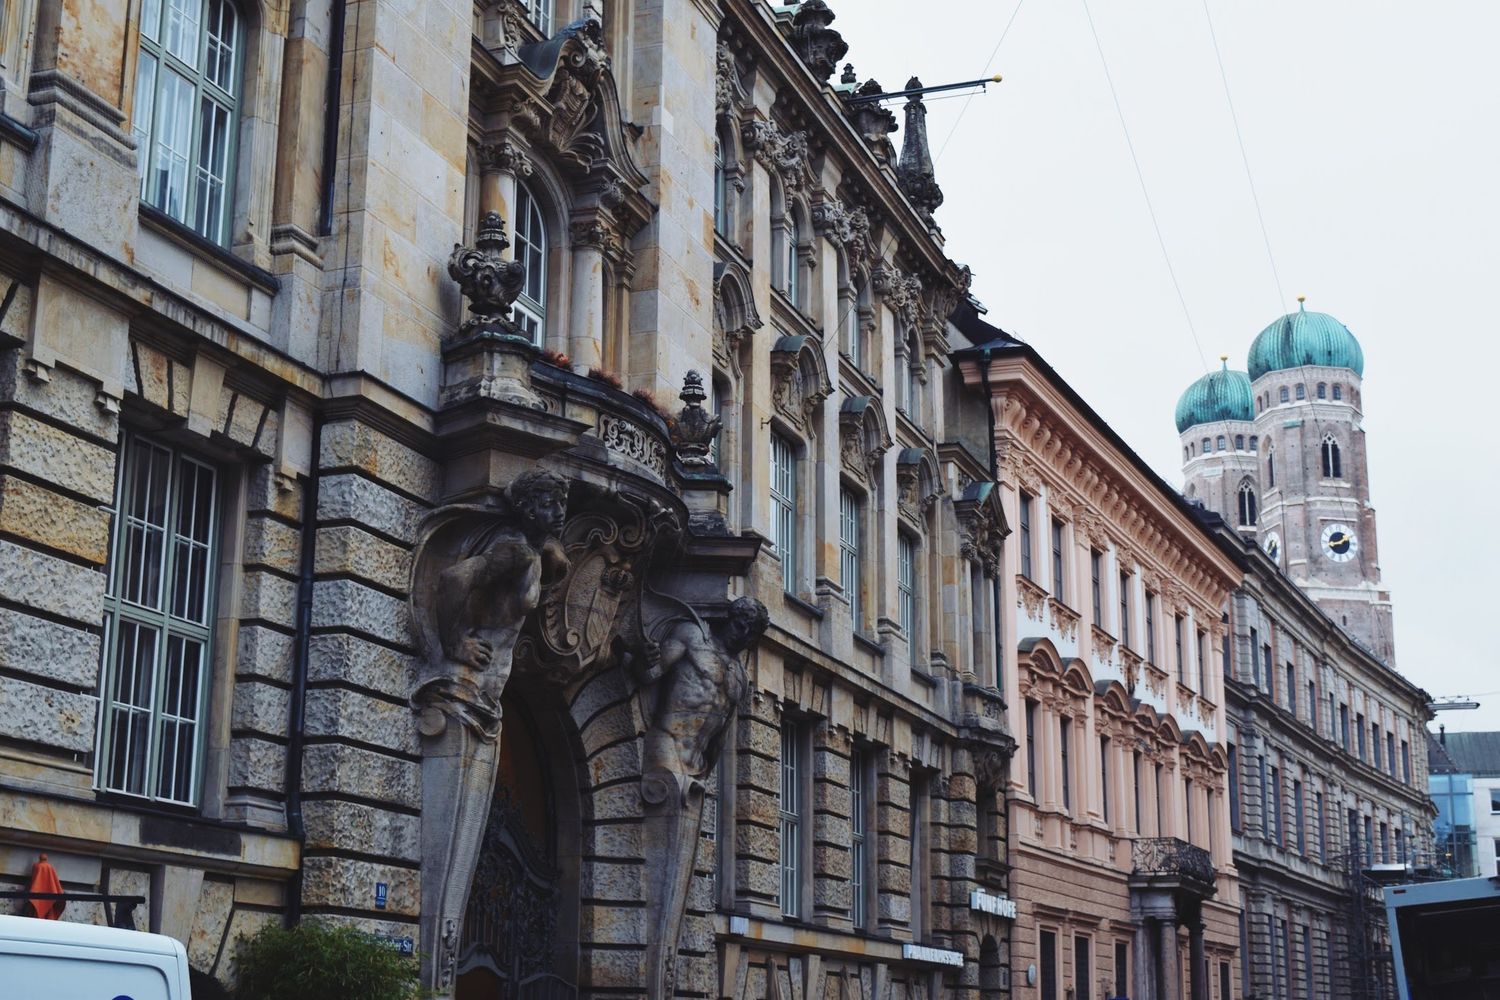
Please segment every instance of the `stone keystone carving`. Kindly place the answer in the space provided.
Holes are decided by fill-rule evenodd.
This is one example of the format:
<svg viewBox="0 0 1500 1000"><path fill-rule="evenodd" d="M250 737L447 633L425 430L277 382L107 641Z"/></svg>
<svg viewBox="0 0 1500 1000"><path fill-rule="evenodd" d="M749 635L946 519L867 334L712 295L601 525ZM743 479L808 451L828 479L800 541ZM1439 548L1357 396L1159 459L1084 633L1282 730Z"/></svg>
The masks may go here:
<svg viewBox="0 0 1500 1000"><path fill-rule="evenodd" d="M510 244L504 220L498 212L489 211L481 218L474 248L456 244L448 262L449 275L459 286L464 297L469 300L472 315L460 328L464 334L483 328L499 328L497 332L520 335L510 320L511 306L521 291L525 277L525 267L521 261L504 259L503 254Z"/></svg>
<svg viewBox="0 0 1500 1000"><path fill-rule="evenodd" d="M725 733L748 687L748 677L742 654L759 640L769 624L768 610L759 600L743 596L730 604L725 621L712 630L690 605L666 597L680 609L643 628L643 654L628 661L641 685L642 714L649 722L645 739L641 792L646 814L646 884L652 887L647 992L649 1000L668 1000L674 994L675 964L681 925L701 831L705 781L720 757Z"/></svg>
<svg viewBox="0 0 1500 1000"><path fill-rule="evenodd" d="M545 588L568 573L568 558L558 540L566 513L568 483L546 470L532 470L517 477L508 487L501 508L451 507L434 512L425 524L415 552L411 601L421 654L417 685L411 697L422 746L422 895L423 985L439 997L453 990L464 909L494 791L501 730L500 698L511 673L515 645L527 616L538 606Z"/></svg>
<svg viewBox="0 0 1500 1000"><path fill-rule="evenodd" d="M721 430L722 418L709 412L702 406L707 397L702 376L696 371L690 371L685 375L684 386L679 395L684 404L677 416L672 428L672 438L678 462L691 469L709 468L714 465L711 453L712 444Z"/></svg>

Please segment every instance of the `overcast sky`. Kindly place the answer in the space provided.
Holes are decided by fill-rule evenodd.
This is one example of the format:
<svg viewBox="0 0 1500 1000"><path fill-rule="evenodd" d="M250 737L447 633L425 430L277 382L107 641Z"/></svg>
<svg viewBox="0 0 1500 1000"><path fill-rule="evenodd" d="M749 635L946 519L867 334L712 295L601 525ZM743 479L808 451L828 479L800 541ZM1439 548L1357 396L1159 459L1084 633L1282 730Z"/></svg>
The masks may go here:
<svg viewBox="0 0 1500 1000"><path fill-rule="evenodd" d="M1000 72L1006 80L982 96L930 101L930 134L946 205L937 212L952 258L972 266L991 321L1031 342L1169 483L1183 482L1173 411L1179 393L1225 352L1240 370L1254 335L1307 294L1308 308L1331 313L1353 330L1365 352L1364 412L1384 583L1393 591L1398 667L1435 696L1479 695L1481 711L1439 713L1450 729L1500 729L1500 653L1496 653L1497 466L1491 418L1500 401L1495 291L1500 273L1500 87L1492 52L1500 31L1500 4L1490 0L1395 2L1303 0L1207 0L1271 244L1268 258L1201 0L1088 1L1201 353L1173 289L1081 0L1023 0L992 66L985 67L1017 0L831 0L857 72L897 90L913 73L930 85Z"/></svg>

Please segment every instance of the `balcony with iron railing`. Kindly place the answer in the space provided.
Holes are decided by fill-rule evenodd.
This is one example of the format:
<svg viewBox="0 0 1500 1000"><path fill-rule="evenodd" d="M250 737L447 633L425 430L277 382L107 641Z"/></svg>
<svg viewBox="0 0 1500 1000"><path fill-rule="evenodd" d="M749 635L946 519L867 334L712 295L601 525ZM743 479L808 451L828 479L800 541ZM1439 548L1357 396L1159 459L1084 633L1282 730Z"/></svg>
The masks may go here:
<svg viewBox="0 0 1500 1000"><path fill-rule="evenodd" d="M1194 889L1206 896L1215 894L1216 874L1209 851L1176 837L1137 838L1132 845L1132 883L1147 886L1169 886Z"/></svg>

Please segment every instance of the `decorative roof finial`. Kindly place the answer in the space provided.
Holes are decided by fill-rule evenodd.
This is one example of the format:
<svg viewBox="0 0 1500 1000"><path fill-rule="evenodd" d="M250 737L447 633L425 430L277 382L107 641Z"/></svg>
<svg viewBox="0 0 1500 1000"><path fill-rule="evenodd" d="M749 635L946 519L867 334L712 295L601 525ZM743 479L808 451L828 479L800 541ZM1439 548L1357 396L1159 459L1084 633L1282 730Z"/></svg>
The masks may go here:
<svg viewBox="0 0 1500 1000"><path fill-rule="evenodd" d="M857 83L857 77L852 63L846 63L843 69L840 79L841 84L853 85Z"/></svg>
<svg viewBox="0 0 1500 1000"><path fill-rule="evenodd" d="M935 179L935 174L926 127L926 109L920 94L913 94L908 100L905 109L905 136L897 172L897 177L901 187L921 215L930 223L934 212L943 202L943 194ZM914 76L908 80L905 90L919 90L922 86L920 79Z"/></svg>
<svg viewBox="0 0 1500 1000"><path fill-rule="evenodd" d="M1222 366L1222 370L1227 372L1228 370L1227 364L1228 356L1227 354L1221 354L1220 358Z"/></svg>
<svg viewBox="0 0 1500 1000"><path fill-rule="evenodd" d="M677 458L685 467L697 469L713 467L712 446L721 428L722 422L720 417L709 412L702 404L708 399L702 376L694 369L686 373L683 389L678 395L684 404L672 425L672 437Z"/></svg>
<svg viewBox="0 0 1500 1000"><path fill-rule="evenodd" d="M1307 297L1304 295L1297 296L1297 300L1299 304L1299 311L1305 311L1305 302Z"/></svg>
<svg viewBox="0 0 1500 1000"><path fill-rule="evenodd" d="M811 72L821 80L826 82L849 49L839 32L830 27L836 16L824 0L803 0L792 19L791 43Z"/></svg>

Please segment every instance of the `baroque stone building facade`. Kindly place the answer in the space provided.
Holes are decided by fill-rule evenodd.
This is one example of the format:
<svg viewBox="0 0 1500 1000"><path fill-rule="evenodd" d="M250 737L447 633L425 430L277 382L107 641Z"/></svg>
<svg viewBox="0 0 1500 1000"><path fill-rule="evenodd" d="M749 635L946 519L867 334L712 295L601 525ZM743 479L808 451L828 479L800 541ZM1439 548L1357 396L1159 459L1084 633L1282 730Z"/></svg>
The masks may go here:
<svg viewBox="0 0 1500 1000"><path fill-rule="evenodd" d="M0 18L0 743L0 876L15 886L45 849L69 889L142 898L126 921L184 939L197 975L231 980L237 938L287 916L352 922L422 954L424 983L439 995L1006 996L1012 970L1005 797L1014 711L1006 712L1002 542L1010 528L982 434L966 445L948 368L950 316L969 275L944 255L921 99L907 101L899 156L877 82L831 76L846 49L822 0L784 9L753 0L438 0L434 3L24 0Z"/></svg>
<svg viewBox="0 0 1500 1000"><path fill-rule="evenodd" d="M984 321L972 302L954 317L963 339L953 379L983 403L977 421L993 445L1001 507L1013 529L1002 556L1002 674L1000 682L1018 747L1009 782L1012 885L1019 911L1011 965L1023 996L1209 1000L1234 996L1239 973L1238 883L1229 830L1230 768L1223 678L1224 606L1240 578L1232 547L1202 528L1194 508L1147 467L1032 348Z"/></svg>
<svg viewBox="0 0 1500 1000"><path fill-rule="evenodd" d="M1353 335L1332 317L1300 309L1265 327L1250 347L1249 374L1224 368L1198 379L1180 398L1176 413L1188 496L1202 504L1205 523L1235 549L1245 577L1227 606L1226 695L1235 863L1241 877L1241 991L1245 997L1387 997L1395 994L1377 885L1431 869L1434 861L1425 733L1430 696L1394 669L1390 594L1381 589L1362 418L1363 353Z"/></svg>

